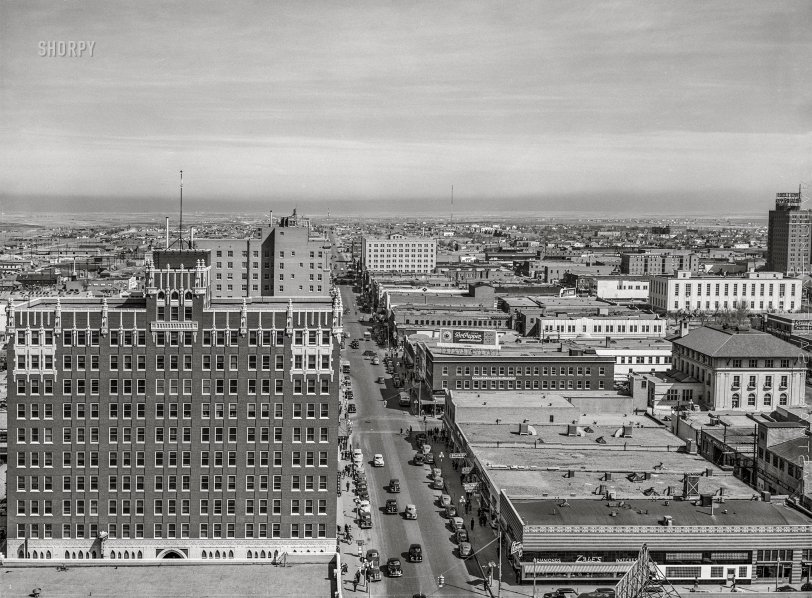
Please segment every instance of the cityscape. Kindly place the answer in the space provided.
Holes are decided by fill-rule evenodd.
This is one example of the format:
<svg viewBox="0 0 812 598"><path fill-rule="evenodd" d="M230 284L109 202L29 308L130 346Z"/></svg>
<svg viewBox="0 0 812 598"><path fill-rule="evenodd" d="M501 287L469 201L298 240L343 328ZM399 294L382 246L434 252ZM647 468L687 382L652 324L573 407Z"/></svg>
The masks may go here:
<svg viewBox="0 0 812 598"><path fill-rule="evenodd" d="M685 598L691 594L812 595L812 171L810 6L789 1L650 4L630 0L570 6L550 1L515 3L204 3L41 2L0 4L5 49L0 59L0 480L0 596L281 597Z"/></svg>

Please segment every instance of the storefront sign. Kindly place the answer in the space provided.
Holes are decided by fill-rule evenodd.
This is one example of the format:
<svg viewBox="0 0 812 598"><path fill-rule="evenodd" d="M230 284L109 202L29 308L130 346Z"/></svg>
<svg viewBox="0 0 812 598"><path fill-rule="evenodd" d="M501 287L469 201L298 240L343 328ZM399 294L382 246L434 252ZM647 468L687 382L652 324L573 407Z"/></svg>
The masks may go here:
<svg viewBox="0 0 812 598"><path fill-rule="evenodd" d="M472 376L471 380L486 381L515 381L516 379L515 377L499 376Z"/></svg>
<svg viewBox="0 0 812 598"><path fill-rule="evenodd" d="M469 483L463 483L463 487L466 493L471 493L475 492L478 486L478 482L473 482Z"/></svg>
<svg viewBox="0 0 812 598"><path fill-rule="evenodd" d="M461 459L466 458L467 454L465 453L450 453L448 458L455 459Z"/></svg>
<svg viewBox="0 0 812 598"><path fill-rule="evenodd" d="M577 555L575 562L581 563L582 562L602 562L602 557L597 556Z"/></svg>
<svg viewBox="0 0 812 598"><path fill-rule="evenodd" d="M461 472L463 475L467 475L471 473L472 469L472 467L468 466L461 468Z"/></svg>

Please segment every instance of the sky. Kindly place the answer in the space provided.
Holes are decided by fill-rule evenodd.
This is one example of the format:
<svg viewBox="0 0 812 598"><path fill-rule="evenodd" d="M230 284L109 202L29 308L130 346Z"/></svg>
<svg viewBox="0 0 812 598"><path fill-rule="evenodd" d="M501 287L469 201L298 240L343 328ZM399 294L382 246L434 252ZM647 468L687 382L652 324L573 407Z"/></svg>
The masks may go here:
<svg viewBox="0 0 812 598"><path fill-rule="evenodd" d="M812 178L812 7L809 1L566 2L562 1L329 2L2 0L0 4L0 209L44 202L56 208L77 197L96 210L116 203L176 202L179 170L184 169L184 201L222 207L280 202L341 206L366 201L372 213L386 205L447 206L453 184L456 206L494 206L647 212L685 210L720 214L766 212L776 192L791 191ZM41 42L94 42L93 54L80 57L41 56Z"/></svg>

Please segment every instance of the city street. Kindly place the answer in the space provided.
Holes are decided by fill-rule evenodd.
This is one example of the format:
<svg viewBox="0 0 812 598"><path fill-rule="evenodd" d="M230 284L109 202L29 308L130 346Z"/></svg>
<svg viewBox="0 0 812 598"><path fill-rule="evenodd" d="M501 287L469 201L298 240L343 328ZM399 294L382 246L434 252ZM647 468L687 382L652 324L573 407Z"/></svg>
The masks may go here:
<svg viewBox="0 0 812 598"><path fill-rule="evenodd" d="M344 328L350 335L344 357L350 361L357 414L352 415L353 433L350 439L352 446L363 450L372 508L373 526L371 530L360 530L353 525L353 546L341 545L349 569L344 586L345 591L352 592L352 578L360 563L357 556L348 556L349 551L356 555L358 550L355 540L364 539L363 552L372 547L380 551L382 566L391 557L400 557L404 576L390 579L385 572L382 582L372 583L370 588L360 585L357 590L381 596L409 596L421 592L428 595L455 596L487 595L474 560L463 561L457 557L455 543L437 501L441 491L430 489L429 466L416 466L410 463L416 449L407 436L410 425L416 432L423 429L423 421L409 414L408 408L398 406L398 389L394 388L383 364L374 366L362 353L368 349L376 350L382 358L384 352L378 349L373 341L363 341L363 333L369 325L359 323L359 314L355 297L350 287L341 286L342 300L347 313ZM422 544L424 562L414 564L407 561L408 547L414 543ZM385 514L384 509L386 499L393 497L398 499L399 514ZM405 520L402 514L406 504L417 505L418 520ZM401 483L401 493L389 494L388 485L391 478L398 478ZM370 464L375 453L384 454L385 466L376 468ZM343 502L346 522L352 518L351 503L345 493ZM349 342L359 338L360 346L358 350L349 349ZM446 579L444 588L438 589L437 579L440 574ZM381 375L386 378L386 385L376 382ZM436 454L443 450L437 447Z"/></svg>

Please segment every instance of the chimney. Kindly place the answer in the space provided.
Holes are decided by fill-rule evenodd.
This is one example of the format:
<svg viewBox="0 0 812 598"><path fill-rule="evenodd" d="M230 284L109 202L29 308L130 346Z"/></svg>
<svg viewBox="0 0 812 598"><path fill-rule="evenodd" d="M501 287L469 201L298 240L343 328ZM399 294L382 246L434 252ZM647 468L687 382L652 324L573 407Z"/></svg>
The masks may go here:
<svg viewBox="0 0 812 598"><path fill-rule="evenodd" d="M682 319L681 321L680 319L679 332L679 336L680 338L684 337L688 334L689 330L689 323L687 319Z"/></svg>
<svg viewBox="0 0 812 598"><path fill-rule="evenodd" d="M169 247L169 217L165 217L165 248L168 249Z"/></svg>
<svg viewBox="0 0 812 598"><path fill-rule="evenodd" d="M273 210L270 210L269 212L270 224L272 227L274 223Z"/></svg>

